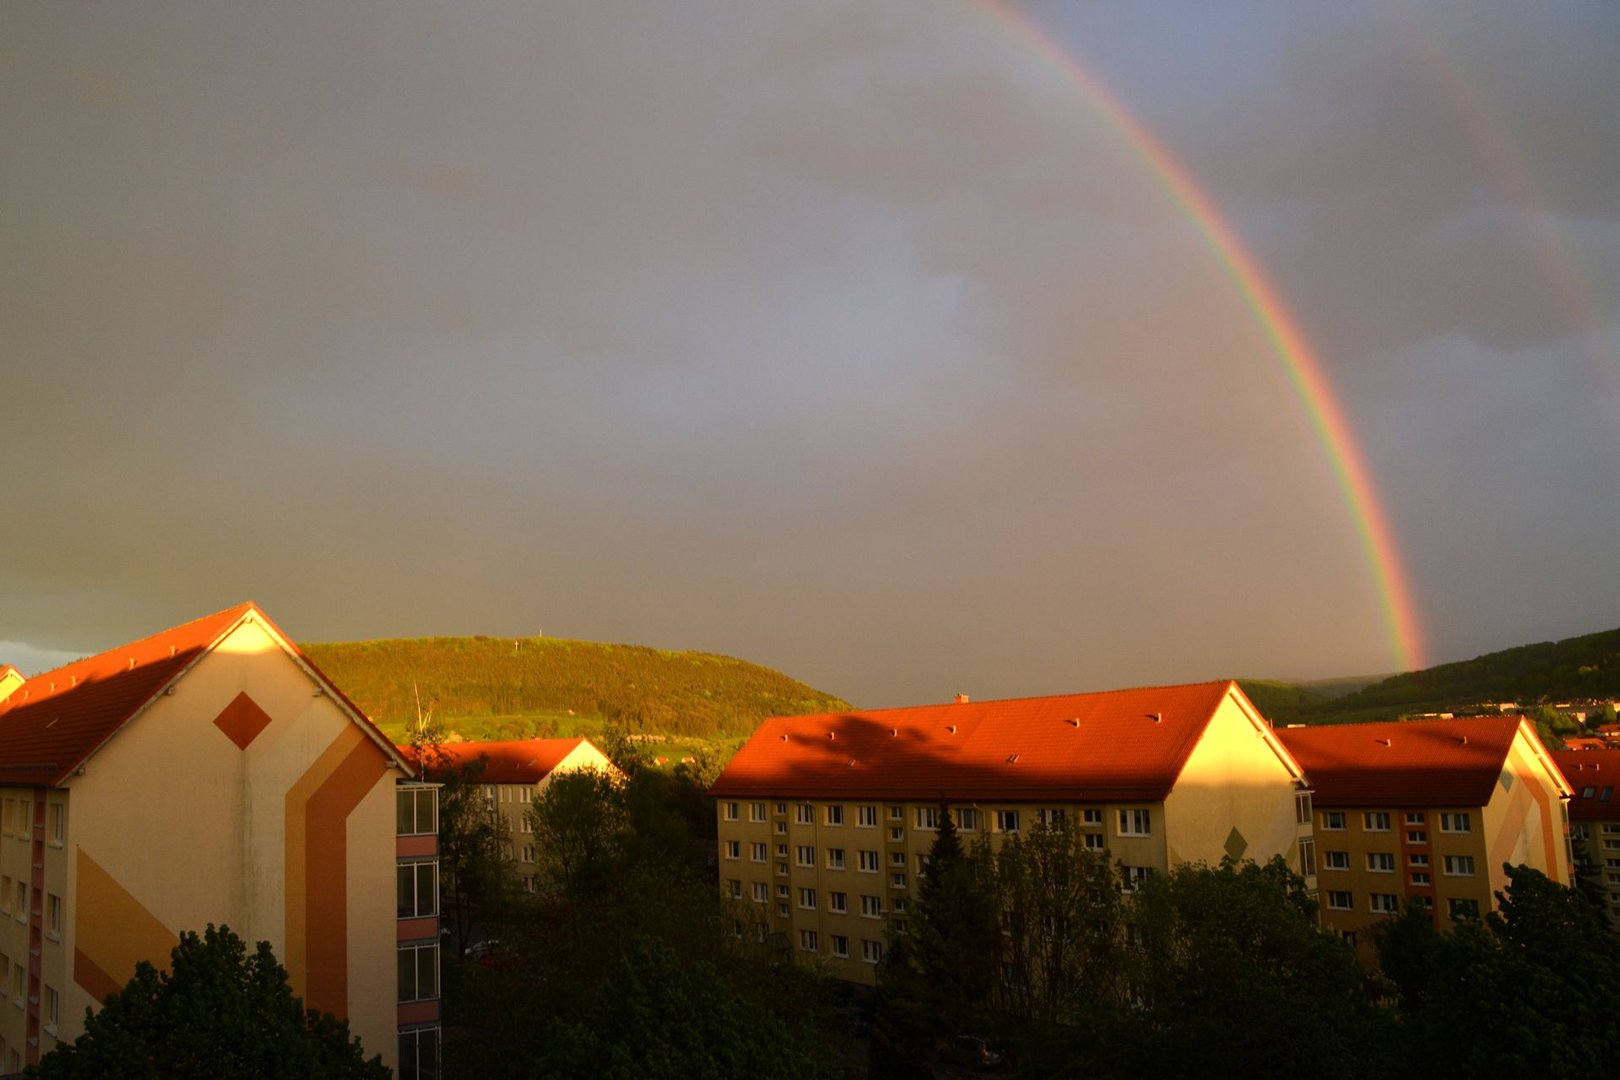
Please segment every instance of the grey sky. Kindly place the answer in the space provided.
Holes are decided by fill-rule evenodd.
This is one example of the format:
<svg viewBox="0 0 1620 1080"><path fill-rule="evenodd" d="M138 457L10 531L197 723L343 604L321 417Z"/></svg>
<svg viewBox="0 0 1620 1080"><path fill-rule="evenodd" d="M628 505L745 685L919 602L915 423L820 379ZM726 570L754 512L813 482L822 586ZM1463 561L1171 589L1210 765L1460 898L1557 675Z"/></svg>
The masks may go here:
<svg viewBox="0 0 1620 1080"><path fill-rule="evenodd" d="M1033 694L1234 675L1305 677L1389 670L1396 663L1351 514L1282 367L1230 276L1104 109L988 6L957 0L748 3L165 4L13 3L0 9L0 365L8 513L0 575L0 661L93 651L251 597L300 640L457 633L546 634L725 652L774 666L865 706ZM1620 624L1620 8L1608 4L1031 4L1021 10L1180 158L1249 246L1318 350L1386 500L1435 662Z"/></svg>

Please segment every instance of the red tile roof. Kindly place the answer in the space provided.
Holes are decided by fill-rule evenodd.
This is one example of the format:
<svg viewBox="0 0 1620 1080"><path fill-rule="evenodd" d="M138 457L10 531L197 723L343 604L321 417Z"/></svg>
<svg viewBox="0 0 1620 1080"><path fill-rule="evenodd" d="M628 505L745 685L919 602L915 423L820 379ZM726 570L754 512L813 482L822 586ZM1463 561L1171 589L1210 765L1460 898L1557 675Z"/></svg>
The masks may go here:
<svg viewBox="0 0 1620 1080"><path fill-rule="evenodd" d="M251 601L33 677L0 703L0 783L55 786L64 780L243 620L251 616L265 623L382 747L391 747L360 710L319 671Z"/></svg>
<svg viewBox="0 0 1620 1080"><path fill-rule="evenodd" d="M1574 794L1568 804L1570 819L1592 821L1597 820L1620 821L1620 749L1554 751L1552 756Z"/></svg>
<svg viewBox="0 0 1620 1080"><path fill-rule="evenodd" d="M1346 724L1276 729L1277 735L1303 768L1318 807L1482 807L1489 801L1522 720L1520 716L1426 720L1401 723Z"/></svg>
<svg viewBox="0 0 1620 1080"><path fill-rule="evenodd" d="M1160 801L1168 794L1215 712L1228 694L1243 696L1234 682L1224 681L1190 685L768 719L733 758L709 792L720 797L861 798L906 800L963 799L1042 801Z"/></svg>
<svg viewBox="0 0 1620 1080"><path fill-rule="evenodd" d="M540 782L569 755L589 740L582 738L555 738L486 742L466 742L448 743L439 748L443 759L452 770L474 763L482 756L488 759L480 782L495 784L527 784ZM400 746L400 752L414 762L416 758L414 749ZM429 773L439 772L443 766L433 762L430 754Z"/></svg>

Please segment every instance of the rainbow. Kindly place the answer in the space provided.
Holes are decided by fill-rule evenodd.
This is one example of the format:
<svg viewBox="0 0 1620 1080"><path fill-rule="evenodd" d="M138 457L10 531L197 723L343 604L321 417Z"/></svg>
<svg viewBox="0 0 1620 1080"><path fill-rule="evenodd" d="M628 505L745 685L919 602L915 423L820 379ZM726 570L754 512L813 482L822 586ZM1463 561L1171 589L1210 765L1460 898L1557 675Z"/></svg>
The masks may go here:
<svg viewBox="0 0 1620 1080"><path fill-rule="evenodd" d="M1396 544L1393 528L1372 480L1370 469L1316 352L1251 253L1189 171L1096 77L1023 15L1000 0L972 1L1068 79L1119 131L1198 230L1233 281L1262 328L1326 454L1337 483L1347 503L1378 594L1394 659L1402 671L1427 666L1419 617L1411 586Z"/></svg>

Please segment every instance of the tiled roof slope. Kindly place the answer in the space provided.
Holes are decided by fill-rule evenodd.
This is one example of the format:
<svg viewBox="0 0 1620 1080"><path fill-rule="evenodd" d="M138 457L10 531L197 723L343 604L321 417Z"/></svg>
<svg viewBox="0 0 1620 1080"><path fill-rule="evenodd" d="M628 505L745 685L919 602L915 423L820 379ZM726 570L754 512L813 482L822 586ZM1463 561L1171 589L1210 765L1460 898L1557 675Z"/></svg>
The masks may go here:
<svg viewBox="0 0 1620 1080"><path fill-rule="evenodd" d="M0 784L58 785L242 620L253 615L279 636L381 746L391 746L365 717L250 601L39 675L25 682L0 704Z"/></svg>
<svg viewBox="0 0 1620 1080"><path fill-rule="evenodd" d="M485 772L478 778L480 782L495 784L525 784L540 782L561 762L587 740L583 738L555 738L486 742L461 742L444 744L438 749L445 766L455 769L474 763L482 756L488 757ZM411 761L417 761L414 749L402 745L398 750ZM438 772L441 767L429 754L428 773Z"/></svg>
<svg viewBox="0 0 1620 1080"><path fill-rule="evenodd" d="M1315 805L1329 807L1481 807L1489 801L1522 718L1521 716L1447 719L1392 723L1349 724L1277 729L1276 734L1301 765L1314 792Z"/></svg>
<svg viewBox="0 0 1620 1080"><path fill-rule="evenodd" d="M1225 681L1190 685L770 719L741 748L711 788L711 795L726 797L1036 800L1069 801L1159 801L1167 795L1215 712L1228 694L1242 695L1234 683Z"/></svg>
<svg viewBox="0 0 1620 1080"><path fill-rule="evenodd" d="M1553 751L1552 756L1573 792L1568 805L1571 820L1597 820L1620 821L1620 749L1595 750L1569 750ZM1609 798L1602 798L1607 789Z"/></svg>

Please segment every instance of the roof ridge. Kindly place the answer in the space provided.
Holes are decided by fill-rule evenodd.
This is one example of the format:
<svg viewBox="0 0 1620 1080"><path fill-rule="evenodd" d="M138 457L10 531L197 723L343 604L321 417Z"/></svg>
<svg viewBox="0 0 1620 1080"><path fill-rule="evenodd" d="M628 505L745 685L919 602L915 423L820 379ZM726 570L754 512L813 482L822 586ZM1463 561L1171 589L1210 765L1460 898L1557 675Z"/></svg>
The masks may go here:
<svg viewBox="0 0 1620 1080"><path fill-rule="evenodd" d="M767 717L762 723L778 720L805 720L823 717L842 717L954 708L961 706L971 707L1069 699L1145 693L1158 691L1187 690L1217 686L1223 688L1237 683L1236 679L1218 679L1186 683L1176 683L1139 687L1123 687L1101 690L1030 695L1008 698L992 698L962 702L947 701L909 705L874 708L859 708L823 713L791 714Z"/></svg>

